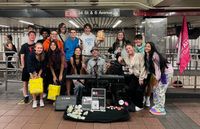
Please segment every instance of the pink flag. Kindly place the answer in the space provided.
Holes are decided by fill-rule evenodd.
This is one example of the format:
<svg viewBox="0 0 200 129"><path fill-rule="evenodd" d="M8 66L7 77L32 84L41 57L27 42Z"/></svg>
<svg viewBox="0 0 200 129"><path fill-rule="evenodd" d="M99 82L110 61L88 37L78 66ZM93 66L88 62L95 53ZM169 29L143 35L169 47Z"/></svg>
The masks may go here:
<svg viewBox="0 0 200 129"><path fill-rule="evenodd" d="M184 15L183 20L182 26L180 34L179 39L178 38L180 45L179 43L180 47L178 54L179 52L180 54L180 60L179 65L180 63L179 67L179 71L181 75L182 74L184 70L185 70L188 65L188 64L190 61L190 50L189 43L188 34L188 30L186 18Z"/></svg>

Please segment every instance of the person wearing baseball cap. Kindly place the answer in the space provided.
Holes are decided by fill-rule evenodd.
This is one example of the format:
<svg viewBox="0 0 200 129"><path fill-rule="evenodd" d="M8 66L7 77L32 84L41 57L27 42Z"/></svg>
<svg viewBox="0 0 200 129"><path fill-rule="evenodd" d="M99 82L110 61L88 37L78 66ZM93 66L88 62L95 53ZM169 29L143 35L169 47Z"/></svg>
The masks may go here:
<svg viewBox="0 0 200 129"><path fill-rule="evenodd" d="M104 59L99 56L99 51L98 47L94 46L94 48L93 46L90 52L92 53L92 57L88 62L87 66L87 70L88 74L97 75L101 74L105 74L106 72L106 63Z"/></svg>
<svg viewBox="0 0 200 129"><path fill-rule="evenodd" d="M94 48L93 46L90 52L91 52L91 53L95 50L99 52L99 51L98 47L94 46Z"/></svg>

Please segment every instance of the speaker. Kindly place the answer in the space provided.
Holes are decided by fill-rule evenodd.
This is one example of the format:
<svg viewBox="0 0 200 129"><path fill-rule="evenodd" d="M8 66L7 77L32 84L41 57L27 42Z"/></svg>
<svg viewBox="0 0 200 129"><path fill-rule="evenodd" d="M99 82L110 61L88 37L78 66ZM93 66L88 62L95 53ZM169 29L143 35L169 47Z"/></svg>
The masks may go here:
<svg viewBox="0 0 200 129"><path fill-rule="evenodd" d="M61 95L63 96L59 96L56 98L55 105L55 110L58 111L65 111L67 107L67 106L72 105L76 105L76 96L71 96Z"/></svg>

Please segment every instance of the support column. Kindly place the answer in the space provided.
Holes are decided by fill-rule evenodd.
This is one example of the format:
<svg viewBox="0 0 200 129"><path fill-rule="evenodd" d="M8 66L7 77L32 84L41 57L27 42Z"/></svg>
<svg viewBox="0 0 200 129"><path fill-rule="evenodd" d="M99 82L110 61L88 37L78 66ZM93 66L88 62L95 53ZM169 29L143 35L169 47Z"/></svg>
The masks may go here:
<svg viewBox="0 0 200 129"><path fill-rule="evenodd" d="M167 18L146 18L145 21L145 36L146 42L153 42L157 48L160 53L165 54L166 48L166 38L165 38L167 34Z"/></svg>

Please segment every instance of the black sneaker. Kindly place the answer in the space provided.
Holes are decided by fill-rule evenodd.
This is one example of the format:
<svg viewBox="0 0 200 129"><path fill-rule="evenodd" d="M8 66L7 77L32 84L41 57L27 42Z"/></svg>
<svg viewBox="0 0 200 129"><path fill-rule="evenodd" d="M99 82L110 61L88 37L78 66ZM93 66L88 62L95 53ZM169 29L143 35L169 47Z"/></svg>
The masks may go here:
<svg viewBox="0 0 200 129"><path fill-rule="evenodd" d="M28 103L29 101L29 96L25 96L27 97L24 97L24 103Z"/></svg>

